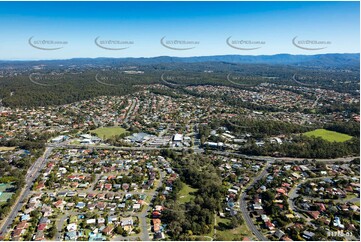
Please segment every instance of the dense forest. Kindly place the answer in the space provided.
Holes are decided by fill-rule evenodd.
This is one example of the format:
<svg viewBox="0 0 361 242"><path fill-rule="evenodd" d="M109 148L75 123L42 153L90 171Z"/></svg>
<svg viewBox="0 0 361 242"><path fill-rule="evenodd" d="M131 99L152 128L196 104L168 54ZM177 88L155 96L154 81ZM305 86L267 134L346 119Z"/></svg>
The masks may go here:
<svg viewBox="0 0 361 242"><path fill-rule="evenodd" d="M354 138L348 141L344 142L330 142L320 138L301 136L295 136L291 142L284 142L283 144L279 144L267 142L263 145L259 146L254 142L253 142L242 147L238 150L242 153L252 155L263 155L282 156L304 158L333 158L349 156L355 156L359 155L360 151L360 138Z"/></svg>
<svg viewBox="0 0 361 242"><path fill-rule="evenodd" d="M359 68L355 67L346 69L342 66L333 66L328 68L312 67L305 67L301 65L271 64L268 61L264 64L256 62L252 64L245 62L219 61L215 60L202 62L187 60L180 62L169 60L155 59L151 61L145 61L141 59L125 60L112 60L104 59L84 60L75 59L63 61L14 62L2 62L0 66L0 95L3 105L13 107L58 105L92 98L102 95L125 95L140 90L141 85L160 84L167 85L185 93L184 87L194 85L222 85L245 89L265 82L269 83L289 85L298 85L293 79L294 74L297 73L297 79L311 87L319 87L344 92L356 93L359 88ZM257 105L249 106L243 102L244 107L258 109ZM233 102L224 97L225 101ZM228 78L233 79L231 83Z"/></svg>

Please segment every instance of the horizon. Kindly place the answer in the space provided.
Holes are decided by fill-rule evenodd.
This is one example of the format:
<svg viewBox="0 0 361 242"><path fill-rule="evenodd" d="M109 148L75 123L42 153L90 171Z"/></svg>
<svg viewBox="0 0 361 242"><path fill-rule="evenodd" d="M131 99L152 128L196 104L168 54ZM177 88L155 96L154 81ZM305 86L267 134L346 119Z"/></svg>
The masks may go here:
<svg viewBox="0 0 361 242"><path fill-rule="evenodd" d="M251 54L246 55L236 54L214 55L189 56L167 56L165 55L159 56L141 57L143 56L137 57L131 57L133 56L125 57L106 57L102 56L96 57L75 57L60 59L0 59L0 62L21 62L42 61L64 61L78 59L144 59L165 58L195 58L225 56L234 56L255 57L261 57L265 56L269 57L282 55L293 56L310 56L331 55L360 55L360 51L359 53L331 53L311 54L313 53L307 54L296 54L284 53L272 54L266 55L268 54L250 55Z"/></svg>
<svg viewBox="0 0 361 242"><path fill-rule="evenodd" d="M273 55L286 53L294 55L308 55L332 53L360 53L359 2L309 2L304 2L0 2L0 29L4 36L0 45L0 59L10 61L53 60L79 58L152 58L162 56L188 57L224 55Z"/></svg>

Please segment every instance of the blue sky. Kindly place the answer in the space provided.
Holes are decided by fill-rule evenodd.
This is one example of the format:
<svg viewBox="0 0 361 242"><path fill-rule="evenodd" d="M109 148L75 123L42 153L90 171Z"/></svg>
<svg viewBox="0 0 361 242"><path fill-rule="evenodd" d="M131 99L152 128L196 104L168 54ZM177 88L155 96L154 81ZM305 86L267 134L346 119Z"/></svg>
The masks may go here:
<svg viewBox="0 0 361 242"><path fill-rule="evenodd" d="M360 53L359 2L0 2L0 59L60 59L80 57L125 57L184 56L219 55L228 54L254 55L286 53L295 54L350 53ZM64 45L55 45L63 48L56 50L40 50L29 45L28 40L33 36L33 40L42 40L65 41ZM321 50L306 50L292 45L292 39L297 36L297 40L305 40L328 41L328 44L312 45L306 47L328 47ZM130 47L123 50L109 50L98 47L93 41L99 36L99 40L129 41L133 44L123 45L109 45L113 47ZM177 50L169 49L161 45L160 39L165 36L165 40L180 40L197 42L179 47L195 47L188 50ZM241 50L233 48L226 44L226 39L231 36L231 40L261 41L261 44L249 45L236 45L240 47L261 47L253 50ZM55 46L44 45L47 49Z"/></svg>

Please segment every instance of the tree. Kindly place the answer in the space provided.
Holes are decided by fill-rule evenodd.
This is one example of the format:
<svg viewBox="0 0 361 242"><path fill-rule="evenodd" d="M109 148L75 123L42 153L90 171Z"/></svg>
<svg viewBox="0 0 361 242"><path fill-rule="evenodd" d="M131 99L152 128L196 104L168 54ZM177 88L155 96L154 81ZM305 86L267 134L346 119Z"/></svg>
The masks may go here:
<svg viewBox="0 0 361 242"><path fill-rule="evenodd" d="M57 231L56 226L55 228L55 223L50 229L48 233L49 238L53 238L55 235Z"/></svg>
<svg viewBox="0 0 361 242"><path fill-rule="evenodd" d="M119 227L118 225L115 229L115 233L121 235L122 235L124 231L123 227L119 225Z"/></svg>
<svg viewBox="0 0 361 242"><path fill-rule="evenodd" d="M230 226L232 229L237 227L238 225L238 221L236 217L234 216L233 215L230 221Z"/></svg>

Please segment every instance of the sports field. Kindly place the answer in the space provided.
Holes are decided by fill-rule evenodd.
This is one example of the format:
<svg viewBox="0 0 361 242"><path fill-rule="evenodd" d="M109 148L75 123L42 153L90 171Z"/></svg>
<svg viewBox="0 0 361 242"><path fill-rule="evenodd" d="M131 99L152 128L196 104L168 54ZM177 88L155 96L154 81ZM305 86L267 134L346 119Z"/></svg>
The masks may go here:
<svg viewBox="0 0 361 242"><path fill-rule="evenodd" d="M104 138L107 139L112 137L118 135L125 133L127 131L123 128L119 127L101 127L103 128L98 128L94 130L91 130L90 133L92 133L96 134L99 138L104 139Z"/></svg>
<svg viewBox="0 0 361 242"><path fill-rule="evenodd" d="M325 140L332 142L344 142L351 139L353 137L346 134L341 133L324 129L317 129L315 130L304 133L305 136L310 137L314 136L315 137L320 137Z"/></svg>

